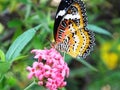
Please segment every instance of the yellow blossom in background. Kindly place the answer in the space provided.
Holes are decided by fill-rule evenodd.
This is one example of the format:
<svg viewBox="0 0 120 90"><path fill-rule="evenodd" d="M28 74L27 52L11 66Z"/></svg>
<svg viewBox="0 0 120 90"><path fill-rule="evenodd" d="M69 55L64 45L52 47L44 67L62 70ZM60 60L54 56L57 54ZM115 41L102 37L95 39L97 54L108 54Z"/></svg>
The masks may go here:
<svg viewBox="0 0 120 90"><path fill-rule="evenodd" d="M113 69L116 68L118 60L118 55L114 53L103 53L102 55L102 59L103 61L109 69Z"/></svg>
<svg viewBox="0 0 120 90"><path fill-rule="evenodd" d="M116 68L118 64L119 56L119 54L115 52L116 50L119 51L119 48L117 48L118 44L117 46L113 48L113 42L106 42L102 44L100 49L101 51L100 55L102 60L107 67L107 68L111 70Z"/></svg>

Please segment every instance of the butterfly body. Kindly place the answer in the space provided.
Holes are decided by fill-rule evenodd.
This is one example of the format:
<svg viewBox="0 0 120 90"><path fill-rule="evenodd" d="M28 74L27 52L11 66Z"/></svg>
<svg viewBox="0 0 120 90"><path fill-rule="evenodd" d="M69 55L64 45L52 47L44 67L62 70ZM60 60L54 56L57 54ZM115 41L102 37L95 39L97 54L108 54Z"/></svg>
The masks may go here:
<svg viewBox="0 0 120 90"><path fill-rule="evenodd" d="M54 27L54 31L55 45L54 45L56 49L57 49L66 53L72 56L73 57L81 57L85 58L90 52L93 48L94 44L94 36L93 32L89 30L86 28L87 22L86 9L85 11L84 3L82 1L78 0L62 0L58 8L58 10L56 16Z"/></svg>

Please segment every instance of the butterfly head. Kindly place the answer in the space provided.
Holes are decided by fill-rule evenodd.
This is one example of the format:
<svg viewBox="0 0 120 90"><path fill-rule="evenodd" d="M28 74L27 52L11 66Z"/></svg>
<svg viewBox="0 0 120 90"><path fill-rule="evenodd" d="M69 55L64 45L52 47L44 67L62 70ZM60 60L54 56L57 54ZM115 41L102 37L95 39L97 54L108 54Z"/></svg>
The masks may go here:
<svg viewBox="0 0 120 90"><path fill-rule="evenodd" d="M59 46L56 42L52 42L50 45L51 47L57 49L58 51L59 49L60 51Z"/></svg>

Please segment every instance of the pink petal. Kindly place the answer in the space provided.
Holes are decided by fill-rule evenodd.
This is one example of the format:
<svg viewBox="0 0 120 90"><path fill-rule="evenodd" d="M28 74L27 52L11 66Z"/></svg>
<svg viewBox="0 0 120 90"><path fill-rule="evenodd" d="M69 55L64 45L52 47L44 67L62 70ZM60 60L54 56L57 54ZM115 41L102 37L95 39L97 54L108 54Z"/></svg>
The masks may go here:
<svg viewBox="0 0 120 90"><path fill-rule="evenodd" d="M44 76L42 75L40 75L38 79L40 80L40 81L44 79Z"/></svg>
<svg viewBox="0 0 120 90"><path fill-rule="evenodd" d="M34 73L29 73L28 75L28 79L32 79L33 76L34 78Z"/></svg>
<svg viewBox="0 0 120 90"><path fill-rule="evenodd" d="M34 62L33 64L33 68L37 69L36 68L38 67L39 63L38 62Z"/></svg>
<svg viewBox="0 0 120 90"><path fill-rule="evenodd" d="M42 86L43 85L43 81L40 81L39 80L38 85Z"/></svg>
<svg viewBox="0 0 120 90"><path fill-rule="evenodd" d="M26 69L30 72L32 68L29 66L28 65Z"/></svg>
<svg viewBox="0 0 120 90"><path fill-rule="evenodd" d="M48 65L44 65L44 69L46 70L50 70L52 68Z"/></svg>
<svg viewBox="0 0 120 90"><path fill-rule="evenodd" d="M52 74L48 71L44 73L44 76L47 78L49 78L51 75Z"/></svg>

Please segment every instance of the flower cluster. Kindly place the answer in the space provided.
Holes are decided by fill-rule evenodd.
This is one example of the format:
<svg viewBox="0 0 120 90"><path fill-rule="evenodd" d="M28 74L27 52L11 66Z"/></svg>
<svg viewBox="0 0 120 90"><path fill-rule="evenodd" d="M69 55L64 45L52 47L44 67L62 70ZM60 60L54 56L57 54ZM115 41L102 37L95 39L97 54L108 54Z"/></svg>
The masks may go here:
<svg viewBox="0 0 120 90"><path fill-rule="evenodd" d="M117 40L113 42L110 41L102 43L101 47L100 47L100 56L101 56L102 61L104 62L104 64L107 66L108 69L112 70L118 67L118 63L120 59L120 56L119 53L120 53L119 45ZM114 46L115 46L115 47ZM114 48L113 48L114 47Z"/></svg>
<svg viewBox="0 0 120 90"><path fill-rule="evenodd" d="M30 52L35 53L35 57L33 57L39 60L35 62L34 62L32 67L28 66L27 69L29 72L28 78L30 79L34 77L37 78L38 82L38 85L44 86L50 90L58 90L56 89L61 88L65 86L66 84L65 80L64 82L65 77L68 77L69 75L69 69L66 63L65 63L63 58L55 49L51 48L50 50L33 50Z"/></svg>

